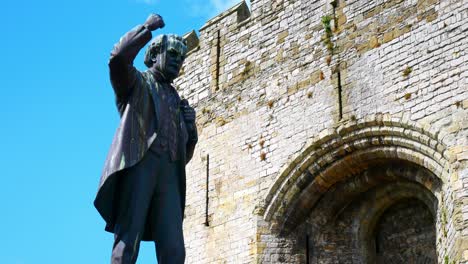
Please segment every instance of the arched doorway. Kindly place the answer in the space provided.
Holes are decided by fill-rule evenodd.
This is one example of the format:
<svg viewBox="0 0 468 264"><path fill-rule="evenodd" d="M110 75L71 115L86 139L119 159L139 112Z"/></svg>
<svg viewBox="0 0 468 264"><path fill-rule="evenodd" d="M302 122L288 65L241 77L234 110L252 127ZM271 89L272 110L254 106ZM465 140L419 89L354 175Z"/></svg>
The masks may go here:
<svg viewBox="0 0 468 264"><path fill-rule="evenodd" d="M353 124L323 133L283 171L271 188L266 198L264 218L269 224L271 231L286 239L292 238L303 241L303 234L307 233L308 248L304 263L376 263L390 259L395 260L394 256L406 258L404 263L436 263L441 253L436 248L436 241L443 239L440 226L441 209L444 205L441 196L445 180L449 174L449 161L444 155L445 148L435 136L414 124L402 124L381 118L358 124ZM406 239L406 244L398 243L402 249L413 242L423 242L424 246L403 251L392 245L399 239ZM405 224L394 226L385 225L386 221L404 218ZM390 232L394 232L390 238L385 237Z"/></svg>
<svg viewBox="0 0 468 264"><path fill-rule="evenodd" d="M395 160L378 162L360 173L335 184L319 199L304 222L299 224L297 230L290 232L293 237L305 230L310 234L309 253L310 263L320 263L324 262L339 263L437 263L435 250L436 244L435 227L438 204L438 200L431 191L421 184L414 181L418 176L434 183L434 189L438 188L438 179L431 173L422 167L406 162ZM408 249L408 245L419 243L418 248L414 246L405 251L398 251L399 247ZM394 258L390 258L398 255L406 261L401 262Z"/></svg>

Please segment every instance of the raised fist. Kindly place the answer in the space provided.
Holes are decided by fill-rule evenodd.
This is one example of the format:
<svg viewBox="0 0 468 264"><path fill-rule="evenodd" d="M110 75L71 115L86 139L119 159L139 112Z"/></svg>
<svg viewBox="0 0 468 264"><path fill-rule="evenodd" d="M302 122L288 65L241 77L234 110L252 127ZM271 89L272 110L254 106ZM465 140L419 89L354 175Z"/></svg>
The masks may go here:
<svg viewBox="0 0 468 264"><path fill-rule="evenodd" d="M153 31L157 29L162 28L166 25L165 24L162 17L160 15L154 14L150 14L144 24L148 29L148 30Z"/></svg>

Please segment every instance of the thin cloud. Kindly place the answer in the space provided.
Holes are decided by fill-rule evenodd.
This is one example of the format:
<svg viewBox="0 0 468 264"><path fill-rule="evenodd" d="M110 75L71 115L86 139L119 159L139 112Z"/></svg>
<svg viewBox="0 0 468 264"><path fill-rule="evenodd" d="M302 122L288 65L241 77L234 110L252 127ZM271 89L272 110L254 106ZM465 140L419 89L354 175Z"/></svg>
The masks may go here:
<svg viewBox="0 0 468 264"><path fill-rule="evenodd" d="M229 1L221 0L210 0L210 4L214 7L213 14L211 15L215 15L220 13L239 3L241 1L237 0L227 0Z"/></svg>
<svg viewBox="0 0 468 264"><path fill-rule="evenodd" d="M141 3L143 3L149 5L153 5L157 3L159 1L157 0L136 0L136 2Z"/></svg>
<svg viewBox="0 0 468 264"><path fill-rule="evenodd" d="M187 0L188 5L190 9L189 12L192 16L197 17L206 17L207 19L211 18L241 2L241 0L209 0L208 3L204 0ZM250 7L250 1L246 0L247 3Z"/></svg>

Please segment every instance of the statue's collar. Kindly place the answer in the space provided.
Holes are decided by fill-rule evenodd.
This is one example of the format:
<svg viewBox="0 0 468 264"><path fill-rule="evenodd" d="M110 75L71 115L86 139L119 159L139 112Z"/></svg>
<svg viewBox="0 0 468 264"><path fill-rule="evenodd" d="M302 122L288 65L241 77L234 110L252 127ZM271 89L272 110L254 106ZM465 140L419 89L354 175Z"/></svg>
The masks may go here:
<svg viewBox="0 0 468 264"><path fill-rule="evenodd" d="M164 83L168 83L168 84L172 83L172 80L168 80L164 75L164 74L159 71L153 69L149 69L149 71L154 77L158 82Z"/></svg>

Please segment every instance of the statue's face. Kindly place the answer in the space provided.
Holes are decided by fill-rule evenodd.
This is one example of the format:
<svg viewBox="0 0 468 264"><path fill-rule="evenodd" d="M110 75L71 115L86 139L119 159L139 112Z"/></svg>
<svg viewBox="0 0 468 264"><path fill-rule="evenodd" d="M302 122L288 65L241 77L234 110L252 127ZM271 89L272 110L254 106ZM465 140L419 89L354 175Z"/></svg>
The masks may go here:
<svg viewBox="0 0 468 264"><path fill-rule="evenodd" d="M157 70L164 74L165 77L171 80L175 79L179 74L184 60L186 55L187 49L185 45L181 42L176 39L172 38L168 38L166 47L165 51L157 61L158 61L155 66Z"/></svg>
<svg viewBox="0 0 468 264"><path fill-rule="evenodd" d="M179 48L175 45L171 45L172 42L170 42L167 48L166 53L166 74L169 78L174 77L174 79L178 76L186 55L184 50Z"/></svg>

